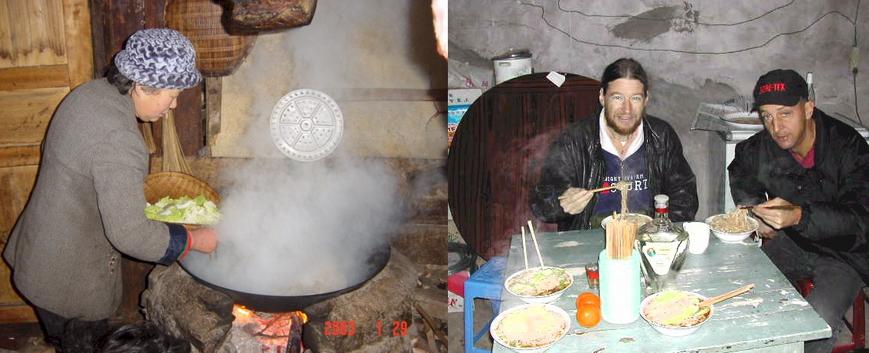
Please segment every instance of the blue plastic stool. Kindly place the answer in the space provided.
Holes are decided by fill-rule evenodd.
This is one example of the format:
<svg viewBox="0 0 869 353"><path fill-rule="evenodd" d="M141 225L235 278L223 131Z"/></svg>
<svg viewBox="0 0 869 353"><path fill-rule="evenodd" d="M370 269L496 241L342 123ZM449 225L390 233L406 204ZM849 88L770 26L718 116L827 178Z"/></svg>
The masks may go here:
<svg viewBox="0 0 869 353"><path fill-rule="evenodd" d="M465 353L489 353L492 351L474 347L475 343L482 337L488 334L492 319L489 319L487 323L481 331L474 333L474 298L481 298L490 300L495 314L499 311L504 273L506 266L506 257L492 257L488 262L471 275L464 285L464 340Z"/></svg>

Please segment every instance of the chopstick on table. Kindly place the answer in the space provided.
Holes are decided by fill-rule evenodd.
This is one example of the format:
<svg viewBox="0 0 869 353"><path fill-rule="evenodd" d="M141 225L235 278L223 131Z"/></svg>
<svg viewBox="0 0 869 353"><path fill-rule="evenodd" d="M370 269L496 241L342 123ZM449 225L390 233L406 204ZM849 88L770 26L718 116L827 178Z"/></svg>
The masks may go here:
<svg viewBox="0 0 869 353"><path fill-rule="evenodd" d="M754 288L755 284L750 284L744 286L722 294L714 297L709 298L699 303L699 306L708 306L722 301L744 293Z"/></svg>
<svg viewBox="0 0 869 353"><path fill-rule="evenodd" d="M801 207L798 205L782 205L764 206L752 205L748 205L746 206L741 206L738 208L743 209L752 209L756 207L761 208L775 210L790 210L795 209Z"/></svg>
<svg viewBox="0 0 869 353"><path fill-rule="evenodd" d="M523 252L525 268L527 271L528 267L528 259L527 254L526 239L526 235L525 228L523 225L521 228L523 251Z"/></svg>
<svg viewBox="0 0 869 353"><path fill-rule="evenodd" d="M609 187L604 187L587 190L588 191L594 193L609 190L617 188L614 186L607 186ZM563 199L566 197L562 195L563 196L559 196L558 199Z"/></svg>
<svg viewBox="0 0 869 353"><path fill-rule="evenodd" d="M545 266L542 258L536 236L531 220L528 220L527 222L536 251L540 262L540 267L544 267Z"/></svg>

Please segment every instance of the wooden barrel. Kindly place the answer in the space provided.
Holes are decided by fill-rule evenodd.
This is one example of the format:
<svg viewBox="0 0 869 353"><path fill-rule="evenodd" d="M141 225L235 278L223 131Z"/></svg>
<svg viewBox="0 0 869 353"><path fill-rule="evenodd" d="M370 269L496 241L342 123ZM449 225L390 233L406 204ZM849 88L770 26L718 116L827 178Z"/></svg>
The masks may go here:
<svg viewBox="0 0 869 353"><path fill-rule="evenodd" d="M530 219L538 232L555 230L555 224L540 223L531 213L528 196L537 180L543 158L550 144L560 131L571 122L588 117L598 108L599 83L595 80L569 73L562 87L557 87L545 78L546 73L536 73L519 77L500 84L487 91L475 101L464 115L456 131L448 156L448 200L451 214L462 237L475 253L487 259L493 256L503 256L508 252L511 236L520 233L522 227Z"/></svg>
<svg viewBox="0 0 869 353"><path fill-rule="evenodd" d="M219 3L211 0L170 0L166 7L165 18L168 27L175 29L184 34L192 43L196 50L197 56L197 66L203 75L211 77L225 76L233 73L249 53L255 40L256 35L233 35L228 32L222 21L224 17L224 9Z"/></svg>

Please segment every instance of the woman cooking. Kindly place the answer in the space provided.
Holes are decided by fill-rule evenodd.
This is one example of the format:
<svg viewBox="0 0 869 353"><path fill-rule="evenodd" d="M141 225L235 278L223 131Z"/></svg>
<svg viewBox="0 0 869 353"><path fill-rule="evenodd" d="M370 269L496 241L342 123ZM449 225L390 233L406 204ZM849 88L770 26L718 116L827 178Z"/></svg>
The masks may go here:
<svg viewBox="0 0 869 353"><path fill-rule="evenodd" d="M119 306L123 287L120 266L121 253L145 261L169 264L186 255L189 250L211 253L217 246L216 232L209 228L187 230L183 226L152 221L145 218L143 183L148 170L148 153L136 119L148 122L157 121L176 105L176 99L183 90L197 85L202 78L195 65L195 51L190 41L177 31L166 29L144 29L133 34L108 69L105 77L88 82L74 89L57 108L46 134L37 180L29 200L11 233L3 256L13 270L13 282L20 293L33 305L45 332L47 341L63 352L91 352L95 340L109 331L107 320Z"/></svg>

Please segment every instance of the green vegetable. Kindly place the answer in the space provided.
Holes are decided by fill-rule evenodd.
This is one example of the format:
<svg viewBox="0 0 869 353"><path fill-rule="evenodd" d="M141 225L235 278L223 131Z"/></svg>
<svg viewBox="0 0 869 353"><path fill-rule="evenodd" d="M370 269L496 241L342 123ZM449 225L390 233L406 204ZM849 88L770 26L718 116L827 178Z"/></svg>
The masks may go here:
<svg viewBox="0 0 869 353"><path fill-rule="evenodd" d="M175 199L165 197L153 204L147 203L144 211L147 218L158 221L173 223L195 224L210 225L218 222L221 216L217 206L202 195L198 195L197 197L192 199L186 196Z"/></svg>

